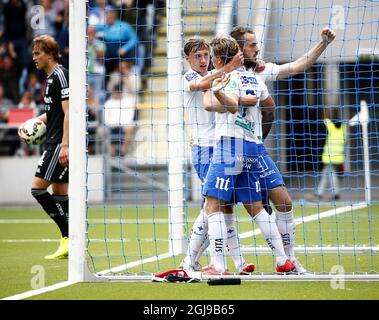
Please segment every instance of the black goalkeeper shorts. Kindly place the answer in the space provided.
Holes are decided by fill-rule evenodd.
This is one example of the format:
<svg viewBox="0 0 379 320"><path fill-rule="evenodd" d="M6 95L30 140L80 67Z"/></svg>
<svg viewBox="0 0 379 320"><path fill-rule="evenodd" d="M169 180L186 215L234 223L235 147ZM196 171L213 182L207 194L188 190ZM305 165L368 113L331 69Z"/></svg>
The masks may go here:
<svg viewBox="0 0 379 320"><path fill-rule="evenodd" d="M36 171L35 176L41 178L50 182L59 183L68 183L68 179L69 173L68 167L62 167L59 162L60 144L49 144L44 151L38 163L38 166Z"/></svg>

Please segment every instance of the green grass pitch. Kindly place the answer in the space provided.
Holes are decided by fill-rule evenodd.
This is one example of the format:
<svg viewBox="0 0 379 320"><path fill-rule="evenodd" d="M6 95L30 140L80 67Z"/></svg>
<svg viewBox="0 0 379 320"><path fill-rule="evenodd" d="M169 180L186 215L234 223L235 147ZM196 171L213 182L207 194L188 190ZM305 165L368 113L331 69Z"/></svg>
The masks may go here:
<svg viewBox="0 0 379 320"><path fill-rule="evenodd" d="M375 299L379 299L379 282L347 282L339 289L333 289L330 282L244 282L239 286L209 286L205 283L186 284L182 283L122 282L92 283L80 283L28 298L35 300L51 299L64 300L76 299L147 300L210 300L305 299ZM58 229L38 207L30 208L0 208L0 270L1 274L0 297L4 298L31 290L36 282L37 271L43 271L44 286L49 286L67 280L68 271L67 260L47 261L42 257L55 251L58 245ZM89 238L93 240L89 245L89 265L92 270L101 271L140 259L167 252L168 243L167 208L123 208L103 207L101 208L89 208L88 214L89 224ZM379 242L379 205L321 219L322 223L315 221L297 225L297 245L312 245L316 244L331 245L372 244L376 246ZM379 271L379 255L357 254L358 255L331 254L299 256L301 260L310 269L317 272L330 271L333 265L342 265L346 272ZM182 257L175 257L137 266L126 270L131 274L144 272L148 274L177 266ZM272 257L251 252L245 258L257 264L257 272L271 272L274 266ZM239 234L252 230L252 225L243 210L237 209L236 216L242 221L238 223ZM241 240L243 246L266 246L262 236L258 235ZM308 216L319 212L317 207L312 208L296 207L295 218ZM192 207L188 212L188 223L190 227L198 209ZM375 228L368 229L369 218ZM208 257L204 256L201 262L206 265ZM146 223L152 217L155 223ZM132 222L138 217L139 224ZM321 208L326 211L331 208Z"/></svg>

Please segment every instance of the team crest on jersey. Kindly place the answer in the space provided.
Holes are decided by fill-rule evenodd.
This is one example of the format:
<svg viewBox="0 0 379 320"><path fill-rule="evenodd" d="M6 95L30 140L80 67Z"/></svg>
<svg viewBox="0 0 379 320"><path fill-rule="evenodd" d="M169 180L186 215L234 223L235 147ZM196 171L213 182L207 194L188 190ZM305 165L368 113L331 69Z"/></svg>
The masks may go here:
<svg viewBox="0 0 379 320"><path fill-rule="evenodd" d="M249 76L243 75L245 76L241 76L240 79L242 87L246 86L253 85L257 84L257 81L255 77L253 76Z"/></svg>
<svg viewBox="0 0 379 320"><path fill-rule="evenodd" d="M185 77L188 82L192 81L193 79L197 78L198 74L194 72L192 73L186 74Z"/></svg>
<svg viewBox="0 0 379 320"><path fill-rule="evenodd" d="M230 80L227 86L228 88L233 89L237 88L237 85L236 81L232 80Z"/></svg>

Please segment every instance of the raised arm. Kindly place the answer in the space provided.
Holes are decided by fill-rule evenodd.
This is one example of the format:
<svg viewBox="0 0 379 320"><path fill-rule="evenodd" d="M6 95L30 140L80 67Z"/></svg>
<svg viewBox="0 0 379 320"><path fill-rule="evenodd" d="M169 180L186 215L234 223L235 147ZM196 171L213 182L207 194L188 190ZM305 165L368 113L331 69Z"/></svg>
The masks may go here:
<svg viewBox="0 0 379 320"><path fill-rule="evenodd" d="M279 73L276 79L284 79L306 70L312 66L317 60L324 51L330 42L331 42L335 39L336 35L335 31L330 28L326 27L322 29L321 34L322 39L314 46L304 55L296 60L279 66Z"/></svg>

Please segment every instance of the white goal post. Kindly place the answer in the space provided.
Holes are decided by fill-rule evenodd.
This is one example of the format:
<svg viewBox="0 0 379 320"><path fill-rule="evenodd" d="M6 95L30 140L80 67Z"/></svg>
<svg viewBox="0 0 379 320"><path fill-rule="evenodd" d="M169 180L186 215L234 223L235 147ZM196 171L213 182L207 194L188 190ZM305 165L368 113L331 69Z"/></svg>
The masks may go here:
<svg viewBox="0 0 379 320"><path fill-rule="evenodd" d="M69 281L76 282L88 280L86 277L86 270L87 266L85 254L86 214L86 178L87 174L86 149L86 48L86 1L80 1L70 0L70 12L69 23L70 27L69 42L70 51L69 72L70 102L69 125L70 130L69 137L69 143L70 147L69 160L70 169L69 174L69 210L70 214L69 219Z"/></svg>

